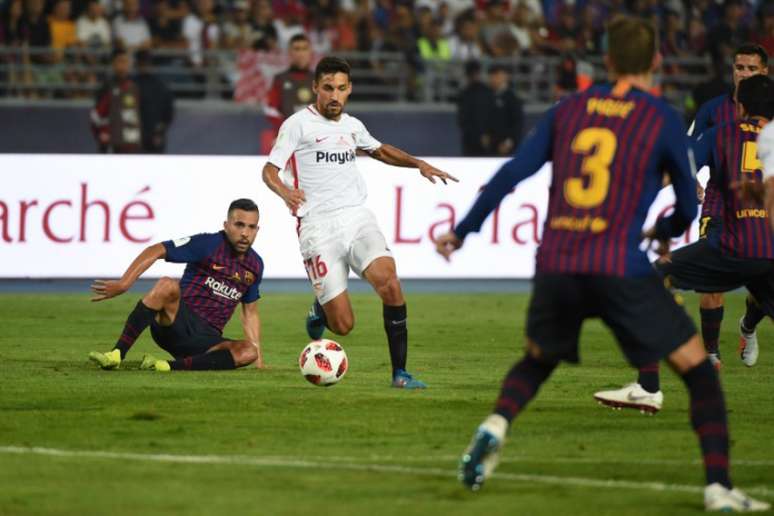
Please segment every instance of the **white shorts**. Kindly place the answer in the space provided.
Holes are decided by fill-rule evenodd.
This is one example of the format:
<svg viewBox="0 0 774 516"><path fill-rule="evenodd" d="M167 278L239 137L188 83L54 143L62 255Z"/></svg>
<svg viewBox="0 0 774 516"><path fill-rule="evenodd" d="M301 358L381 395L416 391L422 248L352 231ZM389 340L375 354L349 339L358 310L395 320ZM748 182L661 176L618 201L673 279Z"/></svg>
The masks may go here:
<svg viewBox="0 0 774 516"><path fill-rule="evenodd" d="M378 226L374 214L364 206L338 210L331 215L302 218L299 230L299 244L305 267L316 296L320 304L325 304L346 290L349 270L362 277L364 270L378 257L392 257L384 236Z"/></svg>

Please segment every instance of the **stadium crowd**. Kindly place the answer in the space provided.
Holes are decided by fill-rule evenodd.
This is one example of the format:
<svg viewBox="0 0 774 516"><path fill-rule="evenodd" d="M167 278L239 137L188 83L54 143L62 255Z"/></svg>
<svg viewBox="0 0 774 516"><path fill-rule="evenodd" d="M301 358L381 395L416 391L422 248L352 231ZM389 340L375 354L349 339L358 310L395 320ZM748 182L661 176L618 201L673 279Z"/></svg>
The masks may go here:
<svg viewBox="0 0 774 516"><path fill-rule="evenodd" d="M23 59L39 65L34 77L12 77L8 80L47 81L54 77L70 82L96 84L99 80L71 65L95 60L93 49L107 53L110 48L169 50L177 50L180 63L195 71L206 64L206 50L239 50L256 49L283 53L294 34L306 32L317 56L333 52L395 52L403 54L410 65L421 73L423 65L430 61L460 61L542 55L569 57L563 65L572 77L576 59L601 55L604 47L604 22L616 13L627 13L653 20L661 34L661 52L666 56L712 56L716 62L729 57L734 47L746 41L759 43L770 53L774 52L774 0L456 0L5 0L1 1L0 47L4 47L4 61L18 59L12 49L43 49L24 54ZM172 58L157 58L157 64L167 64ZM665 73L679 73L679 69L671 66Z"/></svg>

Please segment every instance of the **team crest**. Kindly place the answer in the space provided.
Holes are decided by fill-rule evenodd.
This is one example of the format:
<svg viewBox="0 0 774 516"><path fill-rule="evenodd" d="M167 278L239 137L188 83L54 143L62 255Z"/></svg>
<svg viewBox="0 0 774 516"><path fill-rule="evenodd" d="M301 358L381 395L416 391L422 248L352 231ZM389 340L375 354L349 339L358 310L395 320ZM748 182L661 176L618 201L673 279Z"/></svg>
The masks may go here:
<svg viewBox="0 0 774 516"><path fill-rule="evenodd" d="M244 276L244 281L247 285L251 285L255 281L255 277L253 273L249 271L245 271Z"/></svg>

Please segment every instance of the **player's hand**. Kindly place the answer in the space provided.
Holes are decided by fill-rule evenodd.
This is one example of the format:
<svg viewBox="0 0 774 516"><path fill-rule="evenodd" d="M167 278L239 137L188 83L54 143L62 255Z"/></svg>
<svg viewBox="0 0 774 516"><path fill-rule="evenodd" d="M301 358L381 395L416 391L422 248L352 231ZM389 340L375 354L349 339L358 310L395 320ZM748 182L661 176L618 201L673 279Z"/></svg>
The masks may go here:
<svg viewBox="0 0 774 516"><path fill-rule="evenodd" d="M295 213L306 200L304 191L299 189L291 189L287 188L283 190L282 197L284 201L290 210Z"/></svg>
<svg viewBox="0 0 774 516"><path fill-rule="evenodd" d="M643 234L643 239L647 240L648 249L652 249L658 257L656 262L663 263L671 262L670 240L664 240L656 239L655 232L655 227L646 230Z"/></svg>
<svg viewBox="0 0 774 516"><path fill-rule="evenodd" d="M697 182L696 190L697 192L697 199L699 204L703 204L705 197L705 189Z"/></svg>
<svg viewBox="0 0 774 516"><path fill-rule="evenodd" d="M745 180L733 181L730 185L731 189L737 193L739 199L743 201L751 201L757 204L763 204L765 197L765 186L761 183L755 181Z"/></svg>
<svg viewBox="0 0 774 516"><path fill-rule="evenodd" d="M463 241L459 239L454 232L450 231L437 238L436 243L436 251L448 261L450 261L450 256L463 245Z"/></svg>
<svg viewBox="0 0 774 516"><path fill-rule="evenodd" d="M129 289L119 281L113 280L101 280L97 279L90 287L91 291L95 294L91 299L92 302L100 301L112 298L122 294Z"/></svg>
<svg viewBox="0 0 774 516"><path fill-rule="evenodd" d="M444 184L447 184L447 179L455 182L459 182L459 180L453 176L434 167L426 162L422 161L418 167L421 175L426 178L432 183L435 184L436 182L436 177L440 179Z"/></svg>

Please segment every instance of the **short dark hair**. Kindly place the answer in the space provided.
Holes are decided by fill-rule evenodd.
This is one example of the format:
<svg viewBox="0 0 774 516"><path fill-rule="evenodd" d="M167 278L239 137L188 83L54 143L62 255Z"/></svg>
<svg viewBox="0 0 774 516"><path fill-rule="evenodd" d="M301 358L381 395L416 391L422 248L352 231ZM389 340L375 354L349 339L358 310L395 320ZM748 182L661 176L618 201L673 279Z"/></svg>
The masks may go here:
<svg viewBox="0 0 774 516"><path fill-rule="evenodd" d="M246 198L242 198L232 201L230 205L227 213L230 215L232 211L237 210L252 212L259 212L259 209L257 205L253 200Z"/></svg>
<svg viewBox="0 0 774 516"><path fill-rule="evenodd" d="M733 56L735 60L738 55L758 55L760 59L763 66L767 66L768 55L765 49L761 46L757 44L751 43L747 43L738 47L735 51Z"/></svg>
<svg viewBox="0 0 774 516"><path fill-rule="evenodd" d="M295 43L300 41L311 42L306 34L302 32L303 33L298 33L293 36L290 38L288 46L290 47L291 46Z"/></svg>
<svg viewBox="0 0 774 516"><path fill-rule="evenodd" d="M740 81L737 91L737 101L743 105L748 116L759 116L771 120L774 116L774 81L768 77L758 74Z"/></svg>
<svg viewBox="0 0 774 516"><path fill-rule="evenodd" d="M315 76L314 78L315 82L319 82L320 78L324 75L329 74L342 73L346 74L349 81L351 78L351 68L348 62L341 58L329 56L321 59L315 69Z"/></svg>
<svg viewBox="0 0 774 516"><path fill-rule="evenodd" d="M652 24L645 20L626 16L621 16L613 19L607 27L608 39L608 55L615 72L620 75L634 75L646 73L650 71L657 46L657 33Z"/></svg>

